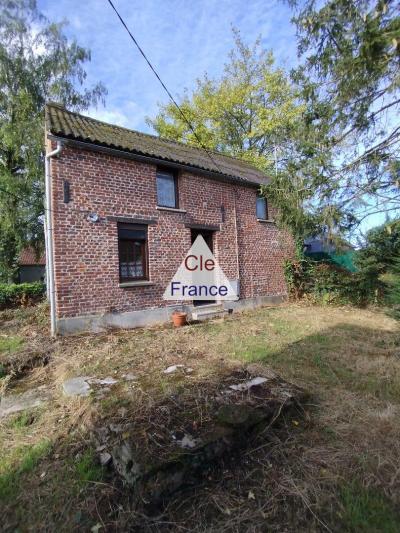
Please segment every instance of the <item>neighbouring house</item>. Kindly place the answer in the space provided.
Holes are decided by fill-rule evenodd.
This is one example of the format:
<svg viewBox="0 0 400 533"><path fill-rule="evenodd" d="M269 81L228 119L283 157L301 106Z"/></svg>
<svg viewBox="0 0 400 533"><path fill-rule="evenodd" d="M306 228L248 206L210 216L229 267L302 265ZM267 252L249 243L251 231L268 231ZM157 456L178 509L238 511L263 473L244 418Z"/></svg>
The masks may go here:
<svg viewBox="0 0 400 533"><path fill-rule="evenodd" d="M349 242L342 238L334 238L324 235L317 235L319 236L311 237L305 239L304 244L304 249L307 254L322 253L348 252L349 251L354 250L354 248Z"/></svg>
<svg viewBox="0 0 400 533"><path fill-rule="evenodd" d="M332 263L351 272L356 272L355 259L356 254L355 247L345 239L342 237L337 236L334 238L323 234L318 236L309 238L304 241L304 251L306 256L316 261L319 261Z"/></svg>
<svg viewBox="0 0 400 533"><path fill-rule="evenodd" d="M204 150L112 125L69 111L56 104L47 104L46 109L46 143L48 210L48 248L51 254L53 287L54 329L60 333L101 329L108 326L131 327L166 321L175 308L183 309L194 317L209 316L226 308L235 309L281 301L287 294L283 270L284 259L293 254L293 243L288 234L278 229L274 221L275 209L259 193L260 185L269 180L262 172L246 162L212 151L212 160ZM221 267L238 292L239 300L231 302L211 302L200 308L200 302L166 302L162 297L165 289L199 233L203 236L215 255Z"/></svg>
<svg viewBox="0 0 400 533"><path fill-rule="evenodd" d="M20 253L18 260L18 279L19 283L41 281L45 281L45 275L46 265L45 254L39 254L31 247L25 247Z"/></svg>

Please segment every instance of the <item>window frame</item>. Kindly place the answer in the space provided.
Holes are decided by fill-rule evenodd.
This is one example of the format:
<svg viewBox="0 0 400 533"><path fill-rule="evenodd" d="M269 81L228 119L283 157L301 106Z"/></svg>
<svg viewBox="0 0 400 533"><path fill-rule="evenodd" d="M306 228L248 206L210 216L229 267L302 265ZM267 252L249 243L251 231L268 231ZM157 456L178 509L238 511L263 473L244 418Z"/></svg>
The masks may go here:
<svg viewBox="0 0 400 533"><path fill-rule="evenodd" d="M149 281L149 271L148 267L149 263L148 258L148 229L147 225L130 223L118 223L117 226L118 248L118 260L119 282L124 283L139 281ZM122 277L121 270L121 255L122 251L121 242L140 243L142 256L142 265L143 275L134 277L131 276L127 277ZM135 231L144 231L145 235L145 238L131 237L120 237L120 229L125 229Z"/></svg>
<svg viewBox="0 0 400 533"><path fill-rule="evenodd" d="M174 170L170 168L164 167L157 167L156 172L156 183L157 203L157 207L168 209L179 209L179 202L178 173ZM163 205L159 203L158 189L158 174L170 175L173 179L174 187L174 193L175 205L173 206L167 205Z"/></svg>
<svg viewBox="0 0 400 533"><path fill-rule="evenodd" d="M259 193L258 192L256 199L256 216L258 220L269 220L269 213L268 202L267 198L263 195ZM261 217L259 217L257 211L258 205L258 201L262 199L263 201L264 199L265 209L265 218Z"/></svg>

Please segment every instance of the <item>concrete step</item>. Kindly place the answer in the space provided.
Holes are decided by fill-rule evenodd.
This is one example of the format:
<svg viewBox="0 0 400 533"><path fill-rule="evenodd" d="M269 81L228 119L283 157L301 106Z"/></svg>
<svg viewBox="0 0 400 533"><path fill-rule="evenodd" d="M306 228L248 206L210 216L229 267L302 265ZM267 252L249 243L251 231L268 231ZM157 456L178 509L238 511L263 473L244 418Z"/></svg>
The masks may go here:
<svg viewBox="0 0 400 533"><path fill-rule="evenodd" d="M222 304L207 304L207 305L195 307L192 311L191 315L193 320L204 320L213 318L222 317L229 312L223 308Z"/></svg>

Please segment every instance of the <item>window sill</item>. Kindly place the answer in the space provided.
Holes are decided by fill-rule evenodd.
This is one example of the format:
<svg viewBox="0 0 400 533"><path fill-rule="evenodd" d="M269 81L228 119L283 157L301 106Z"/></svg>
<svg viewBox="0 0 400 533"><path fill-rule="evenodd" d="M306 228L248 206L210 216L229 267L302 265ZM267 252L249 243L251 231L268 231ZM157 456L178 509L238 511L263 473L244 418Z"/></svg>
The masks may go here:
<svg viewBox="0 0 400 533"><path fill-rule="evenodd" d="M160 206L156 206L156 209L159 210L172 212L181 213L186 213L187 211L183 209L177 208L173 208Z"/></svg>
<svg viewBox="0 0 400 533"><path fill-rule="evenodd" d="M274 224L275 224L275 220L271 219L267 220L269 219L263 219L257 218L257 221L261 223Z"/></svg>
<svg viewBox="0 0 400 533"><path fill-rule="evenodd" d="M146 280L137 280L139 281L135 281L123 282L119 283L119 287L122 288L134 287L141 286L149 286L154 285L154 282L153 282Z"/></svg>

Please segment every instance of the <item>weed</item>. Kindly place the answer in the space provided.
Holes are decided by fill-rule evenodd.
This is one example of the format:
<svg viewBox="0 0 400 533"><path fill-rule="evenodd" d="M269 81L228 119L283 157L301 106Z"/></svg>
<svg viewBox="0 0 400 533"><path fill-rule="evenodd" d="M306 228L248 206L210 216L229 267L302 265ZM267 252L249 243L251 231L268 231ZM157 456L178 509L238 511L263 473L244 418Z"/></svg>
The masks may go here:
<svg viewBox="0 0 400 533"><path fill-rule="evenodd" d="M8 427L15 429L21 429L30 426L34 422L36 417L35 416L32 412L28 411L24 411L15 417L8 423Z"/></svg>
<svg viewBox="0 0 400 533"><path fill-rule="evenodd" d="M75 463L75 471L79 482L84 485L84 484L95 481L99 481L102 479L103 473L101 466L96 463L95 455L93 450L87 449Z"/></svg>
<svg viewBox="0 0 400 533"><path fill-rule="evenodd" d="M339 491L342 508L343 506L342 517L347 531L354 532L362 531L366 533L384 532L387 533L395 533L399 531L400 516L395 511L391 503L376 489L363 487L359 482L353 482L343 485Z"/></svg>
<svg viewBox="0 0 400 533"><path fill-rule="evenodd" d="M51 444L49 440L45 439L32 446L24 446L16 449L10 458L0 462L0 500L7 499L19 493L20 489L22 475L31 472L46 455L50 452Z"/></svg>
<svg viewBox="0 0 400 533"><path fill-rule="evenodd" d="M24 342L22 338L18 337L3 337L5 338L0 338L0 354L8 353L12 353L16 352L20 349Z"/></svg>

